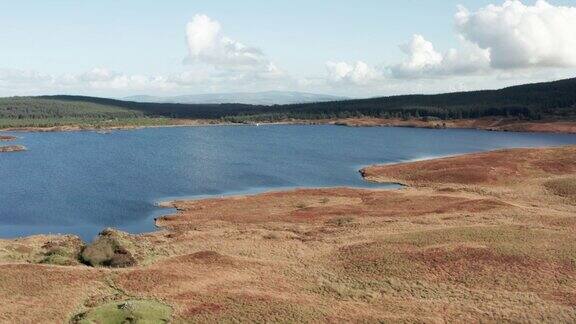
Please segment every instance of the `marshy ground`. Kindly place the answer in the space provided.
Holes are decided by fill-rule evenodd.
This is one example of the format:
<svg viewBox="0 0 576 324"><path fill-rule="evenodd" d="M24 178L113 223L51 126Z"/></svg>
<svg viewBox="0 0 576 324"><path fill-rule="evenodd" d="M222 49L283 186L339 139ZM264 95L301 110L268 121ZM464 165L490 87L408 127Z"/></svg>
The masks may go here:
<svg viewBox="0 0 576 324"><path fill-rule="evenodd" d="M0 240L0 322L104 322L117 319L137 321L145 317L177 322L276 321L317 322L363 321L426 322L576 322L576 146L559 148L503 150L428 161L365 168L361 173L370 181L405 183L408 188L394 191L339 188L329 189L305 189L228 198L172 202L178 214L156 220L161 230L136 236L107 229L88 249L76 236L36 236L14 240Z"/></svg>

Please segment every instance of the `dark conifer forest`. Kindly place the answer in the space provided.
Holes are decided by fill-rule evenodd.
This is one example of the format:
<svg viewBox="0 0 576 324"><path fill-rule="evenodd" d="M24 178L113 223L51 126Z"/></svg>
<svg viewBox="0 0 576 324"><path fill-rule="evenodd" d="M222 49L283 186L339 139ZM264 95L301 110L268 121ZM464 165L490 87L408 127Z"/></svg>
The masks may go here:
<svg viewBox="0 0 576 324"><path fill-rule="evenodd" d="M520 85L497 90L490 90L429 95L408 95L301 104L263 106L239 104L186 104L144 103L94 97L62 95L50 96L0 98L0 127L50 126L63 125L98 125L111 122L120 125L159 124L167 122L172 118L195 119L207 119L237 123L291 120L308 120L332 118L367 117L399 118L408 119L414 118L465 119L487 117L510 117L528 120L555 119L560 120L576 120L576 78L551 82Z"/></svg>

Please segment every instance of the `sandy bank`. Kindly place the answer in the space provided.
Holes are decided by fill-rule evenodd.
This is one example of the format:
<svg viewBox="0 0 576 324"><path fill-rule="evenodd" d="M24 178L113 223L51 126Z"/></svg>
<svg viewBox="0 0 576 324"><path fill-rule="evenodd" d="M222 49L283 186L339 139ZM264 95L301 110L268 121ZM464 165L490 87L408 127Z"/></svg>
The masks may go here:
<svg viewBox="0 0 576 324"><path fill-rule="evenodd" d="M576 146L558 148L505 150L434 160L365 168L362 174L372 181L391 181L409 184L409 188L393 191L340 188L297 190L193 201L176 201L167 205L177 208L177 214L157 219L160 231L138 235L111 232L117 245L134 259L136 266L121 269L89 267L72 262L66 266L52 265L52 257L61 264L82 247L74 237L38 236L16 240L0 240L0 301L4 307L0 315L0 321L65 322L78 313L86 312L111 302L119 303L136 298L159 301L171 307L173 321L218 322L226 321L363 322L392 321L417 322L576 322L576 244L576 202Z"/></svg>

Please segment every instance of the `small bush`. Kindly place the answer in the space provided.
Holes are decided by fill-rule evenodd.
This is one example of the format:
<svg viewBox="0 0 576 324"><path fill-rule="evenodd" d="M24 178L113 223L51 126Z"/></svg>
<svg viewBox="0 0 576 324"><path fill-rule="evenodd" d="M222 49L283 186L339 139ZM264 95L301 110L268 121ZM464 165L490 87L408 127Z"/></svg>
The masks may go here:
<svg viewBox="0 0 576 324"><path fill-rule="evenodd" d="M307 205L304 203L298 203L296 206L296 208L301 209L307 208Z"/></svg>
<svg viewBox="0 0 576 324"><path fill-rule="evenodd" d="M561 179L556 179L548 181L544 184L546 188L554 194L563 197L567 198L576 199L576 178L559 178Z"/></svg>
<svg viewBox="0 0 576 324"><path fill-rule="evenodd" d="M63 266L68 265L72 265L77 264L77 255L65 250L66 249L56 247L51 249L46 252L44 258L39 263L48 264L61 265Z"/></svg>
<svg viewBox="0 0 576 324"><path fill-rule="evenodd" d="M342 227L349 224L353 222L354 218L349 216L345 217L338 217L331 219L326 222L329 226L330 225L338 227Z"/></svg>

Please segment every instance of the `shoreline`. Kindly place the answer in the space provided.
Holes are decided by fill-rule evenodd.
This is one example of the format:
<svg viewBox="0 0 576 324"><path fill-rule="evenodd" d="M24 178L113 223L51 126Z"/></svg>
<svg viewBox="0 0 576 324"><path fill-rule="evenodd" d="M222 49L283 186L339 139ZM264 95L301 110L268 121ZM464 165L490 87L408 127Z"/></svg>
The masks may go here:
<svg viewBox="0 0 576 324"><path fill-rule="evenodd" d="M219 194L211 195L172 197L162 198L155 200L152 204L159 209L173 209L176 213L163 215L153 218L153 224L157 229L151 232L133 233L129 234L135 236L151 234L163 229L156 222L162 218L177 215L180 211L177 207L179 203L184 203L210 201L221 201L231 199L241 199L266 195L278 195L287 194L292 192L305 191L340 190L379 191L394 191L410 189L415 189L421 185L412 182L394 178L385 179L374 176L372 170L384 169L397 166L407 166L418 165L422 163L447 161L476 155L506 153L510 151L527 150L539 150L558 149L576 147L573 145L563 145L565 146L522 148L507 148L469 153L456 154L419 158L402 161L386 163L377 163L360 167L357 171L364 182L383 186L381 187L369 187L337 186L315 187L298 186L294 187L284 187L269 189L256 188ZM40 233L36 234L11 238L4 238L0 237L0 240L19 240L37 236L55 235L72 236L77 236L76 234L66 233L57 234L47 233ZM175 126L157 126L160 127L186 127L186 125L177 125ZM386 186L398 186L398 188L386 188ZM18 147L23 147L22 151L26 151L26 148L18 145ZM3 153L1 149L6 147L0 147L0 154ZM21 152L19 151L6 151L9 152Z"/></svg>
<svg viewBox="0 0 576 324"><path fill-rule="evenodd" d="M396 127L438 129L472 129L489 131L518 132L558 133L569 134L576 134L576 121L559 121L551 120L534 122L502 118L492 118L470 119L438 121L439 120L427 121L420 119L405 120L364 117L360 118L305 120L291 120L275 122L234 123L211 120L189 120L175 119L173 124L146 125L138 126L131 125L127 126L96 127L92 126L69 125L46 127L22 127L0 128L0 132L64 132L87 131L116 131L152 128L187 127L218 126L234 126L283 125L332 125L348 127Z"/></svg>

